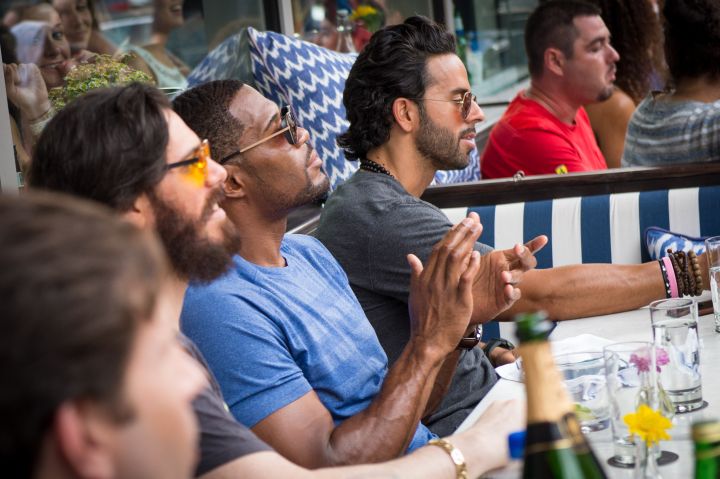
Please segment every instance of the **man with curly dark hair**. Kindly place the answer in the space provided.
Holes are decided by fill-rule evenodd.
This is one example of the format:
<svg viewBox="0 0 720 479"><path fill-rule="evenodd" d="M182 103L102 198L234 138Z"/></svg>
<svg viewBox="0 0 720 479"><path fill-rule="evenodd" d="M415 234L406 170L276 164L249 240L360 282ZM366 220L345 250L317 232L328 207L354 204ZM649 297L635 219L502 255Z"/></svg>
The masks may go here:
<svg viewBox="0 0 720 479"><path fill-rule="evenodd" d="M664 55L662 49L662 33L659 19L650 1L624 0L587 0L601 8L601 16L612 36L612 45L619 53L620 59L617 63L615 89L608 100L584 106L588 115L600 149L609 167L619 167L625 142L625 136L628 124L637 104L650 92L652 82L661 83L664 70Z"/></svg>
<svg viewBox="0 0 720 479"><path fill-rule="evenodd" d="M422 17L411 17L403 24L391 26L377 32L357 59L347 81L343 99L351 127L340 139L348 157L360 159L360 170L334 191L325 205L316 234L342 266L392 365L410 335L407 303L411 272L404 259L408 252L427 259L435 244L453 225L442 211L419 198L440 168L461 168L467 165L469 151L474 147L474 127L484 116L472 97L465 67L454 52L452 41L444 28ZM522 277L521 298L507 311L497 305L497 294L502 285L494 285L479 275L474 283L472 324L483 323L497 316L506 320L518 312L544 309L556 320L593 316L634 309L666 296L662 273L657 261L638 265L587 264L526 271ZM454 377L443 403L425 423L439 435L454 430L495 382L495 375L485 354L496 353L493 342L484 350L473 346L459 356ZM495 251L478 241L474 247L497 272L508 268L509 251ZM547 239L540 236L524 246L533 251L544 245ZM705 284L709 284L706 262L700 260ZM514 359L508 351L495 364ZM599 49L609 48L601 34ZM603 301L597 301L597 291L603 291ZM517 287L518 276L507 281ZM366 133L358 125L370 129Z"/></svg>
<svg viewBox="0 0 720 479"><path fill-rule="evenodd" d="M663 10L664 16L665 50L670 79L670 88L665 91L650 94L640 103L629 124L622 164L626 166L642 166L715 161L720 161L720 3L715 0L666 0Z"/></svg>

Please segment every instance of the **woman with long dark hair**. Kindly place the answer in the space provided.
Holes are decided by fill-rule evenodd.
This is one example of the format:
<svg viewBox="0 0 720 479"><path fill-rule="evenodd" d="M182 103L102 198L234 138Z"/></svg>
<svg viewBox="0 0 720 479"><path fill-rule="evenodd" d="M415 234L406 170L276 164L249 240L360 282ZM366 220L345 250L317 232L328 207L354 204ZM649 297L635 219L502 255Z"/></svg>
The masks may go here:
<svg viewBox="0 0 720 479"><path fill-rule="evenodd" d="M602 9L601 16L611 34L611 43L620 55L616 73L615 90L610 98L603 102L585 106L599 146L610 168L620 166L628 123L637 105L650 92L653 81L663 76L662 33L659 20L650 1L642 0L587 0Z"/></svg>

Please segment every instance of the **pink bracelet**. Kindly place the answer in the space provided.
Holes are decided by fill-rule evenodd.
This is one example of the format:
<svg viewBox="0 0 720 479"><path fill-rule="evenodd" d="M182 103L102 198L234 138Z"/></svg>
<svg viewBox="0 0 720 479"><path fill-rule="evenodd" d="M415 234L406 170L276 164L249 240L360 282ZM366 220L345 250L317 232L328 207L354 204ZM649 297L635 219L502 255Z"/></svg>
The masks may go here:
<svg viewBox="0 0 720 479"><path fill-rule="evenodd" d="M674 268L669 257L665 256L666 257L661 258L665 265L670 286L671 296L673 298L678 298L679 296L678 287Z"/></svg>

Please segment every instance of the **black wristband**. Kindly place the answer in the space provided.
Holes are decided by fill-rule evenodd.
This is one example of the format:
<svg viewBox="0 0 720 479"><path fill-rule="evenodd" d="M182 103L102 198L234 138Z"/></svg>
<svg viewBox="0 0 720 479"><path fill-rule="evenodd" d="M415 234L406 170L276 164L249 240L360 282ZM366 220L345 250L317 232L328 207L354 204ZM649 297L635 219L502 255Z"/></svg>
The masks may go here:
<svg viewBox="0 0 720 479"><path fill-rule="evenodd" d="M500 347L510 350L515 349L514 344L507 340L502 338L493 338L484 345L483 351L488 359L489 359L491 353L495 348Z"/></svg>
<svg viewBox="0 0 720 479"><path fill-rule="evenodd" d="M663 259L659 259L659 263L663 279L664 287L665 285L666 298L671 298L672 294L668 277L668 273L664 263Z"/></svg>

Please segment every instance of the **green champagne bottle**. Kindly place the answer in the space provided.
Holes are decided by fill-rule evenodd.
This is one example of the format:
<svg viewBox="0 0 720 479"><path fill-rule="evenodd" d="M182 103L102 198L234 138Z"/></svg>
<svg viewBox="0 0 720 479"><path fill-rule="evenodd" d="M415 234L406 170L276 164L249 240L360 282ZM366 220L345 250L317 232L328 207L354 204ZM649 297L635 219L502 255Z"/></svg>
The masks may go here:
<svg viewBox="0 0 720 479"><path fill-rule="evenodd" d="M523 475L523 479L573 479L577 478L594 479L606 478L605 473L582 433L571 401L562 383L561 376L555 365L550 345L547 339L552 327L544 312L520 314L515 317L517 333L520 343L518 350L523 362L527 400L527 431Z"/></svg>
<svg viewBox="0 0 720 479"><path fill-rule="evenodd" d="M695 447L695 479L715 479L720 478L720 421L716 420L709 420L696 423L692 427L692 434Z"/></svg>

